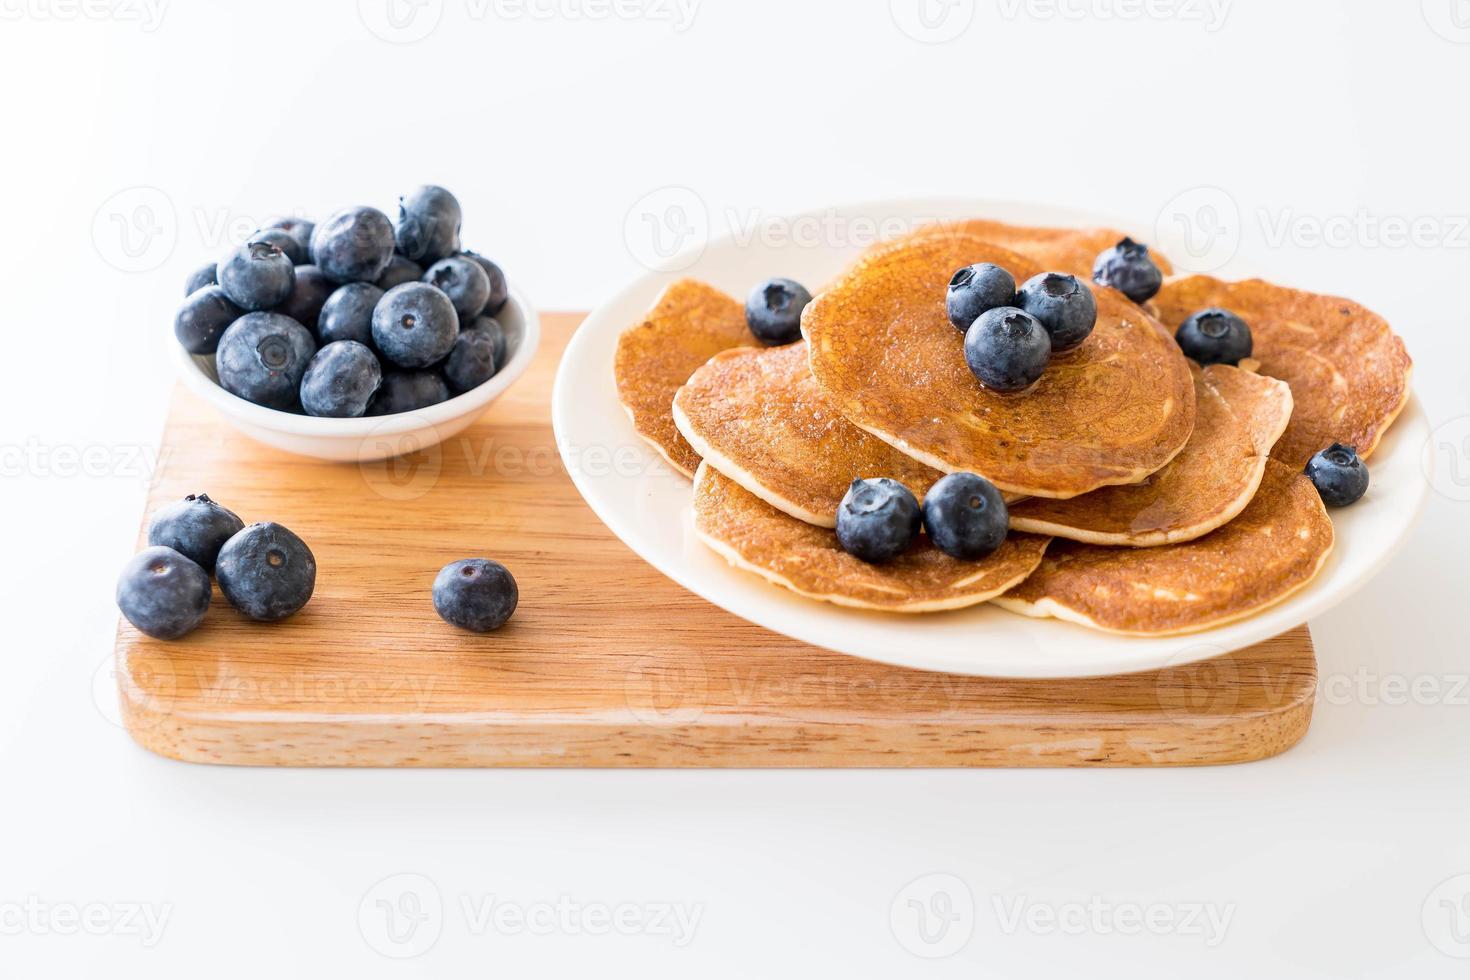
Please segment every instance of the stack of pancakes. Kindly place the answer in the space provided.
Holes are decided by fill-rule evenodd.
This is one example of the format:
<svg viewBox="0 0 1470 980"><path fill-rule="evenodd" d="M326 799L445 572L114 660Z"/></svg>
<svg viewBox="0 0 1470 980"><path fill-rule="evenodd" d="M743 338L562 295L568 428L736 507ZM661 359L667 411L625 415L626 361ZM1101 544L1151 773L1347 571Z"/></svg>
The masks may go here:
<svg viewBox="0 0 1470 980"><path fill-rule="evenodd" d="M1277 603L1313 579L1333 546L1333 524L1301 466L1333 441L1354 445L1365 459L1407 401L1410 360L1385 321L1352 302L1254 281L1229 283L1202 276L1170 278L1145 309L1110 288L1094 285L1098 323L1083 346L1054 358L1038 384L1017 395L982 388L965 365L962 334L946 319L946 287L956 269L982 261L1001 265L1020 282L1042 271L1069 272L1089 281L1094 258L1124 236L1109 229L1028 228L977 220L928 227L872 249L814 297L802 316L803 341L783 347L760 347L746 328L742 302L693 279L671 284L645 318L621 336L614 365L619 394L638 432L694 483L694 527L708 545L732 563L805 596L849 606L908 613L960 608L993 599L1005 609L1132 635L1165 635L1215 627ZM854 478L891 477L921 497L945 472L985 475L1010 501L1011 533L998 551L979 561L961 561L937 551L924 536L893 563L869 564L843 551L832 529L839 504ZM1230 308L1250 323L1254 357L1240 366L1199 366L1185 358L1171 336L1184 317L1208 305Z"/></svg>

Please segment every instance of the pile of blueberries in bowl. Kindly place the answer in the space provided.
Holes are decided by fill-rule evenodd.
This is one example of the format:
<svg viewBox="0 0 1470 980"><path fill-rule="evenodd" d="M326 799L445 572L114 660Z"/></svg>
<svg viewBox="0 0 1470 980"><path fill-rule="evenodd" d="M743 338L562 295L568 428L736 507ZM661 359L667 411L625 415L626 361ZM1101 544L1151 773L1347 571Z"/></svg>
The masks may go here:
<svg viewBox="0 0 1470 980"><path fill-rule="evenodd" d="M223 389L254 404L291 414L333 418L392 415L420 410L478 388L506 366L508 334L499 319L510 295L505 276L495 262L460 247L461 207L444 187L424 186L401 198L397 222L372 206L341 209L321 223L286 217L260 229L216 264L205 265L191 276L174 325L176 338L189 354L213 359L212 372Z"/></svg>

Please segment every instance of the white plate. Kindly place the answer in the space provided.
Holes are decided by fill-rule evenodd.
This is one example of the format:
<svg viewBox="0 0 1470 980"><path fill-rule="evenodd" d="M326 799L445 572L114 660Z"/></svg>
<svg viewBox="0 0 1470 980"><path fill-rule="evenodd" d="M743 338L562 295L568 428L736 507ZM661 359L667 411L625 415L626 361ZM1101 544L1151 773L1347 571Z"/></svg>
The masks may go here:
<svg viewBox="0 0 1470 980"><path fill-rule="evenodd" d="M854 610L806 599L729 565L701 543L693 533L689 482L666 465L635 433L616 396L612 367L617 334L638 320L665 285L687 274L742 298L753 284L770 275L789 276L815 289L837 273L870 242L872 228L900 229L919 221L982 216L1033 224L1129 226L1102 216L1000 202L946 199L854 205L782 220L774 233L725 237L671 263L678 271L653 272L638 278L592 314L574 335L559 367L553 397L553 419L559 449L578 490L608 527L646 561L691 591L758 625L818 646L872 660L921 669L1001 677L1079 677L1131 672L1205 659L1273 637L1315 617L1347 598L1382 566L1409 531L1429 490L1419 462L1429 427L1414 398L1371 458L1372 486L1367 496L1350 508L1333 511L1337 544L1325 567L1310 586L1280 604L1244 621L1187 636L1150 639L1113 636L1056 620L1024 618L990 605L930 615L899 615ZM1222 270L1227 277L1240 274L1239 265Z"/></svg>

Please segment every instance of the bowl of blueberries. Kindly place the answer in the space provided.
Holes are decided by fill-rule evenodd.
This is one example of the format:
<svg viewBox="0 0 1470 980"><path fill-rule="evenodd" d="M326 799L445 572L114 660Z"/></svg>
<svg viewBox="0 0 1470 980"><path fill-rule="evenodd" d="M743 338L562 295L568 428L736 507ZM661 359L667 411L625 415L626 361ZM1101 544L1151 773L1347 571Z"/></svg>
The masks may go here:
<svg viewBox="0 0 1470 980"><path fill-rule="evenodd" d="M190 277L174 326L181 373L187 386L245 434L285 451L327 460L367 462L427 448L465 429L528 368L539 344L540 324L534 309L493 261L461 246L462 211L453 193L427 184L400 198L396 222L374 207L343 208L319 223L292 216L273 221L217 262L202 267Z"/></svg>

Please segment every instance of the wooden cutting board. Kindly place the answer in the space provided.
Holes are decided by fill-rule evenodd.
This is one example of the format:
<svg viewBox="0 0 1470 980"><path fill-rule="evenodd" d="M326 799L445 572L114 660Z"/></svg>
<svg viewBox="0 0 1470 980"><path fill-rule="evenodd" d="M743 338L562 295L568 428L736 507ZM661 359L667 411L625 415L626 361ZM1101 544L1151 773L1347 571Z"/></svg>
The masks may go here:
<svg viewBox="0 0 1470 980"><path fill-rule="evenodd" d="M181 642L153 641L120 620L115 651L123 717L135 740L161 755L194 762L286 766L600 766L658 767L1191 765L1249 761L1280 753L1303 737L1312 714L1317 667L1306 627L1230 656L1164 671L1088 680L1014 681L928 673L870 663L795 642L738 619L667 580L622 545L585 506L560 464L548 416L554 368L581 314L546 315L543 347L529 372L466 433L410 458L361 466L297 458L249 441L180 389L172 405L148 511L191 492L205 491L247 520L277 520L302 535L320 563L316 595L303 611L283 624L260 625L239 618L217 594L203 627ZM442 564L470 555L497 558L514 570L521 606L507 627L486 636L460 632L439 621L430 604L431 581Z"/></svg>

